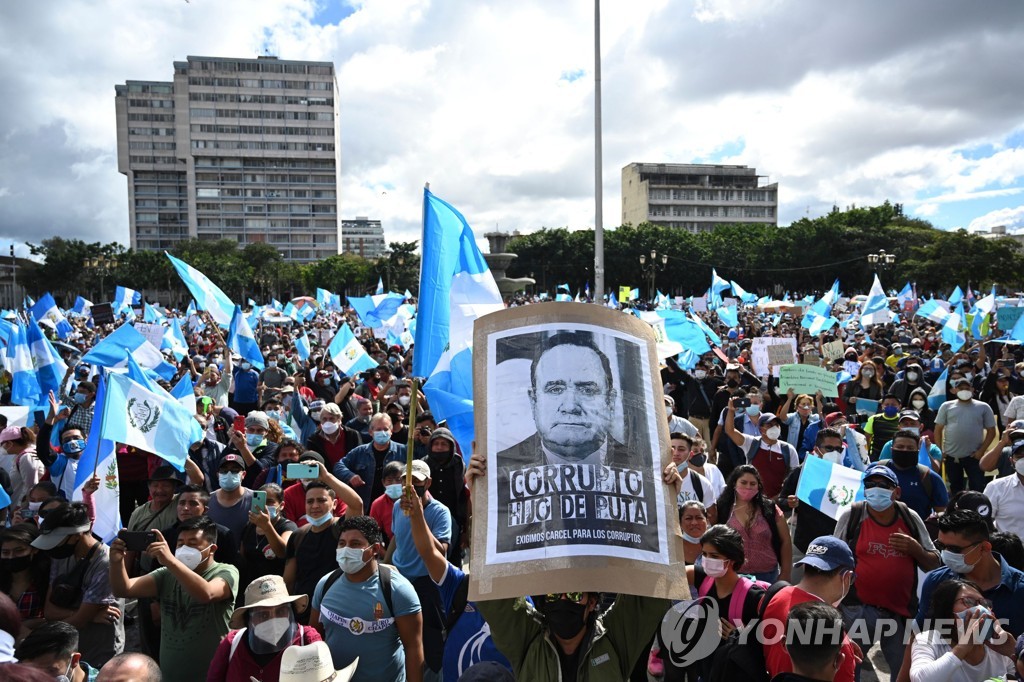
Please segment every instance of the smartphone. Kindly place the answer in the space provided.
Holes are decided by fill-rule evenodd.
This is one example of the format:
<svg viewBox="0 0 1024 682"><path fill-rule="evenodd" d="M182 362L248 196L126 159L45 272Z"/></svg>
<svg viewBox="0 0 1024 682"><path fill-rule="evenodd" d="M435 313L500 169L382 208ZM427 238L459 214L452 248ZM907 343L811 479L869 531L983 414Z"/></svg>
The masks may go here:
<svg viewBox="0 0 1024 682"><path fill-rule="evenodd" d="M37 515L37 510L34 510L28 507L23 507L20 511L21 518L25 521L31 521L35 519Z"/></svg>
<svg viewBox="0 0 1024 682"><path fill-rule="evenodd" d="M743 408L751 406L751 401L749 397L734 398L734 403L735 407L739 408Z"/></svg>
<svg viewBox="0 0 1024 682"><path fill-rule="evenodd" d="M240 415L239 415L234 418L233 423L233 429L237 432L241 433L245 433L245 417Z"/></svg>
<svg viewBox="0 0 1024 682"><path fill-rule="evenodd" d="M288 463L286 470L286 477L290 479L319 479L319 469L317 466L298 463ZM264 496L264 505L265 503L265 494Z"/></svg>
<svg viewBox="0 0 1024 682"><path fill-rule="evenodd" d="M266 512L266 501L267 495L266 491L253 491L253 495L251 505L251 512L255 513Z"/></svg>
<svg viewBox="0 0 1024 682"><path fill-rule="evenodd" d="M124 530L118 532L118 537L125 542L127 551L141 552L146 550L151 544L157 540L156 532L148 531L135 532Z"/></svg>

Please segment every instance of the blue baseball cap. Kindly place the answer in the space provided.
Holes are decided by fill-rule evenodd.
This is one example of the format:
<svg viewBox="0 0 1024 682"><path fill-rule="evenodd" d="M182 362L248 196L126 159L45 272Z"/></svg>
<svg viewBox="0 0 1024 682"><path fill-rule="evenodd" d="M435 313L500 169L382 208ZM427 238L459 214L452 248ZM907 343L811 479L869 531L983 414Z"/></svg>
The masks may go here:
<svg viewBox="0 0 1024 682"><path fill-rule="evenodd" d="M763 427L770 423L774 421L781 423L781 421L776 414L769 413L764 413L759 416L758 423L758 427Z"/></svg>
<svg viewBox="0 0 1024 682"><path fill-rule="evenodd" d="M864 473L864 480L874 476L878 476L884 478L895 486L899 486L899 481L895 473L890 467L885 464L876 463L868 466Z"/></svg>
<svg viewBox="0 0 1024 682"><path fill-rule="evenodd" d="M799 565L808 565L824 571L831 571L837 568L855 568L855 558L847 543L833 536L822 536L815 539L808 545L805 557L796 563Z"/></svg>

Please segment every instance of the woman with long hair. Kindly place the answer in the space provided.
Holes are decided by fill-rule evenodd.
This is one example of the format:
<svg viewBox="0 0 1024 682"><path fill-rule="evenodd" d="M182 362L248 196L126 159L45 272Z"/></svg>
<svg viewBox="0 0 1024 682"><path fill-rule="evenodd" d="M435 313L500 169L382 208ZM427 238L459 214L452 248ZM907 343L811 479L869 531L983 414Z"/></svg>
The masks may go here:
<svg viewBox="0 0 1024 682"><path fill-rule="evenodd" d="M993 411L998 429L1002 432L1009 422L1006 418L1011 401L1016 397L1010 388L1010 369L999 367L987 376L980 392L979 400L989 405Z"/></svg>
<svg viewBox="0 0 1024 682"><path fill-rule="evenodd" d="M933 592L928 619L924 622L932 627L915 636L911 652L910 678L912 682L975 682L979 680L1006 679L1006 675L1015 671L1013 659L1015 643L1013 637L1003 630L977 584L963 579L948 579L939 584Z"/></svg>
<svg viewBox="0 0 1024 682"><path fill-rule="evenodd" d="M22 622L22 634L43 622L43 614L49 583L49 561L45 554L30 545L39 535L39 529L35 523L21 523L0 531L0 591L10 597L16 603Z"/></svg>
<svg viewBox="0 0 1024 682"><path fill-rule="evenodd" d="M748 574L752 574L759 580L770 583L779 578L789 581L791 575L792 563L792 542L786 521L780 508L764 494L764 488L760 475L753 465L740 465L730 473L725 490L717 501L718 519L742 535L746 556L745 566Z"/></svg>
<svg viewBox="0 0 1024 682"><path fill-rule="evenodd" d="M856 403L859 398L877 401L881 401L885 391L880 373L875 363L869 361L863 363L854 379L846 384L844 395L846 406L846 413L848 417L856 417Z"/></svg>
<svg viewBox="0 0 1024 682"><path fill-rule="evenodd" d="M0 453L5 453L14 460L9 468L12 488L11 494L12 512L25 506L29 490L40 481L46 472L46 467L36 454L36 435L31 429L21 426L9 426L0 431Z"/></svg>

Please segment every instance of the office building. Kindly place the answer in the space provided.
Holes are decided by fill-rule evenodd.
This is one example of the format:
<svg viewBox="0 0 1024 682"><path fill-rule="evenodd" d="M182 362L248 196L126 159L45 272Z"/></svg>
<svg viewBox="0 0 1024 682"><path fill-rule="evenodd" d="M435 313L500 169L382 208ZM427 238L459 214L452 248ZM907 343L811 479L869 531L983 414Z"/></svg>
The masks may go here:
<svg viewBox="0 0 1024 682"><path fill-rule="evenodd" d="M757 175L756 170L745 166L690 164L632 163L622 168L622 223L636 225L646 222L693 232L709 231L719 224L777 224L778 183L767 184L762 182L765 177Z"/></svg>
<svg viewBox="0 0 1024 682"><path fill-rule="evenodd" d="M357 217L353 220L342 220L342 252L356 254L368 259L375 259L385 254L387 249L382 225L380 220L371 220L366 217Z"/></svg>
<svg viewBox="0 0 1024 682"><path fill-rule="evenodd" d="M165 250L187 238L237 240L241 248L250 243L269 243L289 261L308 262L339 253L337 91L334 67L330 62L285 61L272 56L247 59L188 56L186 61L174 62L173 81L130 81L115 87L119 171L127 176L131 248Z"/></svg>

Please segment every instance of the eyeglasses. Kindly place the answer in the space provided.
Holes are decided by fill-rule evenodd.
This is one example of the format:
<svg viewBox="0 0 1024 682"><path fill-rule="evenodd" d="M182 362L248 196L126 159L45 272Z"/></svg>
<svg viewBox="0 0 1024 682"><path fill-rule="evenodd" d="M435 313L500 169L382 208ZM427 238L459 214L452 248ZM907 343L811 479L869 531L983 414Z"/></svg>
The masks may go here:
<svg viewBox="0 0 1024 682"><path fill-rule="evenodd" d="M933 544L940 551L947 551L953 554L960 555L964 555L970 552L975 547L980 545L983 541L976 542L964 547L955 546L950 546L937 541Z"/></svg>
<svg viewBox="0 0 1024 682"><path fill-rule="evenodd" d="M865 481L864 486L865 490L875 488L880 488L888 490L893 490L895 486L892 485L891 482L875 481Z"/></svg>
<svg viewBox="0 0 1024 682"><path fill-rule="evenodd" d="M550 593L545 596L545 601L548 603L554 603L560 601L563 597L574 603L578 603L582 600L586 593L582 592L572 592L570 593Z"/></svg>
<svg viewBox="0 0 1024 682"><path fill-rule="evenodd" d="M843 446L821 446L822 452L830 453L835 452L839 452L843 450Z"/></svg>
<svg viewBox="0 0 1024 682"><path fill-rule="evenodd" d="M968 596L957 598L954 603L962 603L965 607L970 608L977 606L982 606L991 609L992 605L990 601L986 599L978 599Z"/></svg>

